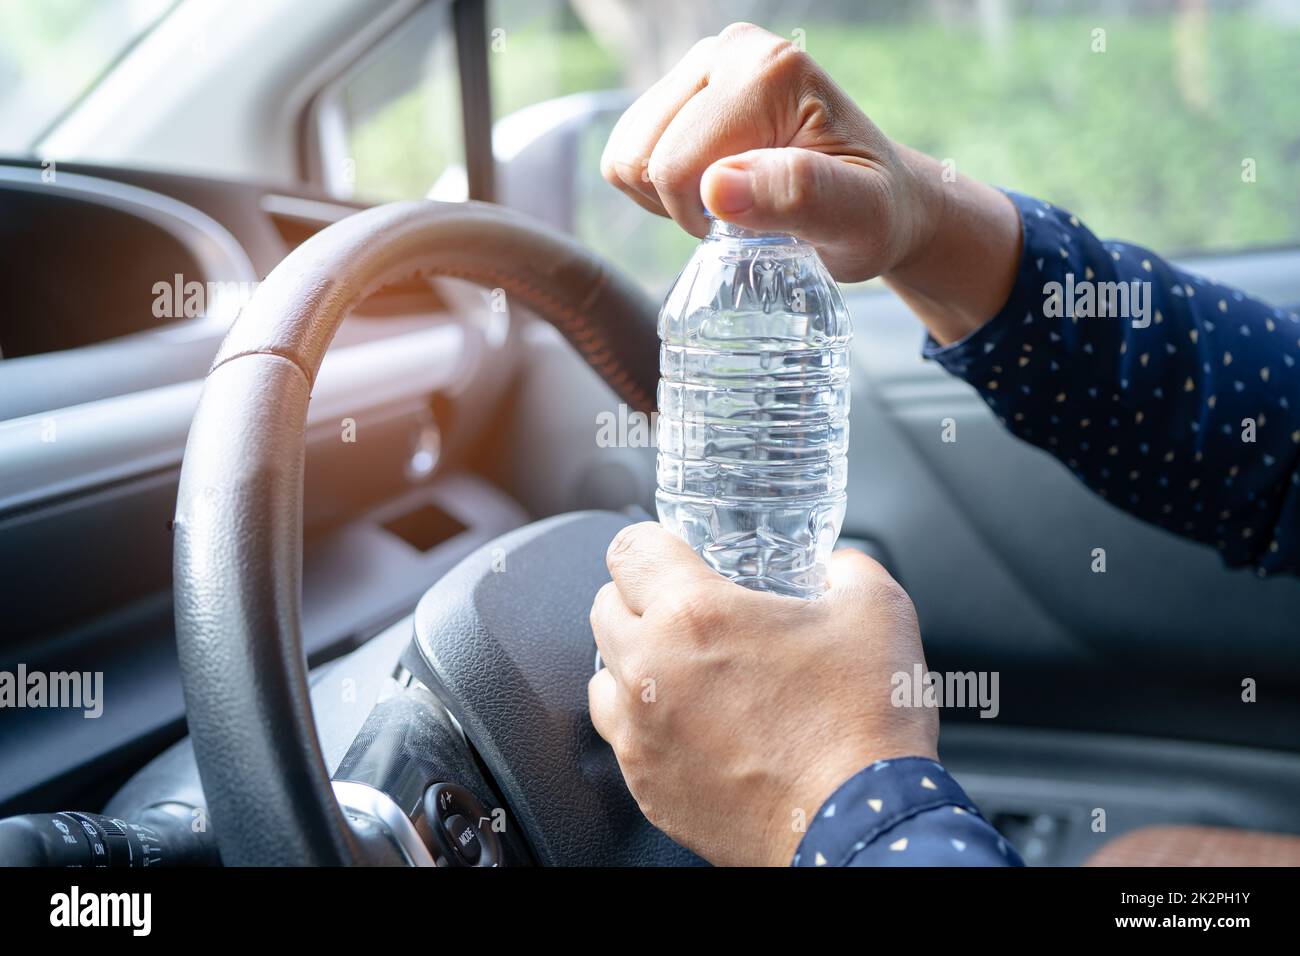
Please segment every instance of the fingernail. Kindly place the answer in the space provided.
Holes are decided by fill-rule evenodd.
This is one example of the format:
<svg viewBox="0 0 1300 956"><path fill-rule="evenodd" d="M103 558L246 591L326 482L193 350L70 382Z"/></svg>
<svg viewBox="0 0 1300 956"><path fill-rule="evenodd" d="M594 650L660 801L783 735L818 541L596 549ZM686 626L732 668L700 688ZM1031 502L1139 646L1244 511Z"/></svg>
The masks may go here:
<svg viewBox="0 0 1300 956"><path fill-rule="evenodd" d="M712 184L711 195L706 203L714 213L735 214L744 212L753 206L754 199L751 176L748 171L726 166L716 166L711 173Z"/></svg>

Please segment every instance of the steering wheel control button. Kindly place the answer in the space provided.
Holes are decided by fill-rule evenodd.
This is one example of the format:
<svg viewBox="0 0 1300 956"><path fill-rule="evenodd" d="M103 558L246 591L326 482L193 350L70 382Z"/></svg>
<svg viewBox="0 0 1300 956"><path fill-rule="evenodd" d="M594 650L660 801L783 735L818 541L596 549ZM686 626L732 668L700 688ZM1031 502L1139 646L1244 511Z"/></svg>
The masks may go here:
<svg viewBox="0 0 1300 956"><path fill-rule="evenodd" d="M445 865L490 867L503 865L502 847L497 834L492 828L493 817L480 801L466 788L449 782L432 785L425 793L424 808L429 830L438 846Z"/></svg>
<svg viewBox="0 0 1300 956"><path fill-rule="evenodd" d="M481 847L476 824L459 814L455 814L446 821L445 826L452 843L454 849L468 865L474 865L478 860L481 854Z"/></svg>

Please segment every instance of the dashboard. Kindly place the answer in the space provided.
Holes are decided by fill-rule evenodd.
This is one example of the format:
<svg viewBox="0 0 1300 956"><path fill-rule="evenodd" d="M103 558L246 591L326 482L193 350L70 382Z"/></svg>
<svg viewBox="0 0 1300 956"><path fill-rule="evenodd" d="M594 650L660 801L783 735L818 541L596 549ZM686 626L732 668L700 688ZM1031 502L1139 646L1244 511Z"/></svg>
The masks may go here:
<svg viewBox="0 0 1300 956"><path fill-rule="evenodd" d="M0 723L0 816L55 805L99 805L139 763L184 733L184 711L172 631L170 526L182 453L205 372L241 302L290 250L325 226L362 207L292 188L71 164L47 170L34 160L0 162L0 266L8 299L0 323L0 663L50 670L99 671L115 705L94 719L60 709L11 710ZM303 634L311 664L335 659L408 614L428 585L475 547L527 520L521 506L478 475L482 435L507 400L520 353L520 317L492 310L484 292L464 282L440 279L390 287L365 301L341 328L314 390L307 431Z"/></svg>

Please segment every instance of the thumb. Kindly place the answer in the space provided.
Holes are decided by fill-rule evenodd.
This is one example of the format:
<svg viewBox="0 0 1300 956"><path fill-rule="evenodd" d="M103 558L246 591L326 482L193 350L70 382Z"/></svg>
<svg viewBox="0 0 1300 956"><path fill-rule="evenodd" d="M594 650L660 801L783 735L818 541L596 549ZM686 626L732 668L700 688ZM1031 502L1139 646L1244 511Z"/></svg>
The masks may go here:
<svg viewBox="0 0 1300 956"><path fill-rule="evenodd" d="M752 150L716 161L705 172L701 180L701 200L714 216L745 228L793 234L817 246L842 244L848 236L860 235L865 223L877 218L872 205L883 195L876 171L870 167L807 149L791 147Z"/></svg>

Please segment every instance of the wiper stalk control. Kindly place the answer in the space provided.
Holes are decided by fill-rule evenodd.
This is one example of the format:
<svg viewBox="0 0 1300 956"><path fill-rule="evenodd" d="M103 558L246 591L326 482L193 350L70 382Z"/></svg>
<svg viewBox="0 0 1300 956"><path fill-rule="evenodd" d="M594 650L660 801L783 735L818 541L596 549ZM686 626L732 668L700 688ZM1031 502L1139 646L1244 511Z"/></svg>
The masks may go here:
<svg viewBox="0 0 1300 956"><path fill-rule="evenodd" d="M0 819L0 866L120 868L220 865L216 843L201 817L196 816L194 807L172 803L147 808L138 822L81 811L21 815Z"/></svg>

